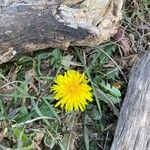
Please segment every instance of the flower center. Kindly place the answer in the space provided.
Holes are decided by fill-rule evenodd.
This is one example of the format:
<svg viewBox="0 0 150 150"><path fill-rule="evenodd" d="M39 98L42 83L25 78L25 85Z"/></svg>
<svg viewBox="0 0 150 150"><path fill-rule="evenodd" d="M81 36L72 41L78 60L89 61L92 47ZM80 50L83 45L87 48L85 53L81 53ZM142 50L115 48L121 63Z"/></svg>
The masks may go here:
<svg viewBox="0 0 150 150"><path fill-rule="evenodd" d="M80 86L76 84L73 84L68 87L68 92L72 94L75 94L79 92L79 88Z"/></svg>

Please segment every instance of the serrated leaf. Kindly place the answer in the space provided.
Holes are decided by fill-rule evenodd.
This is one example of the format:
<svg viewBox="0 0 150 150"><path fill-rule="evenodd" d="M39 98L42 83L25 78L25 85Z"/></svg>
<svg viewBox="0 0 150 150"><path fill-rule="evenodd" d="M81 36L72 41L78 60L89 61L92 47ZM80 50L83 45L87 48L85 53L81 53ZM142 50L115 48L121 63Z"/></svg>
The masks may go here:
<svg viewBox="0 0 150 150"><path fill-rule="evenodd" d="M112 109L114 112L114 114L118 116L119 112L117 108L112 101L107 95L108 94L106 94L100 89L96 88L96 91L100 100L104 101L105 103L109 104L109 105Z"/></svg>
<svg viewBox="0 0 150 150"><path fill-rule="evenodd" d="M120 103L121 102L121 98L113 96L109 94L106 94L112 102L114 104Z"/></svg>
<svg viewBox="0 0 150 150"><path fill-rule="evenodd" d="M104 90L108 91L109 93L116 97L121 97L121 93L120 90L114 87L110 87L112 86L108 83L105 83L103 80L100 84L101 87L105 89Z"/></svg>
<svg viewBox="0 0 150 150"><path fill-rule="evenodd" d="M53 67L53 69L57 69L56 68L58 69L60 66L62 58L62 54L60 50L58 49L54 49L50 54L50 60L49 58L50 62L50 63Z"/></svg>

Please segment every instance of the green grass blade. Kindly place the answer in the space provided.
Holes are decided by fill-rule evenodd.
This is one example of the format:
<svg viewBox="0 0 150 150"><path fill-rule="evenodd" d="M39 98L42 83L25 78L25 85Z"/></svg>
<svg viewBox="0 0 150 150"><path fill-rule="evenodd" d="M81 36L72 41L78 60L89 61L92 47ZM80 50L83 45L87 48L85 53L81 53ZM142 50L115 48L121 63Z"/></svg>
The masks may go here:
<svg viewBox="0 0 150 150"><path fill-rule="evenodd" d="M87 122L87 116L85 116L84 125L84 140L85 142L86 150L90 150L89 146L89 142L88 129L86 126Z"/></svg>
<svg viewBox="0 0 150 150"><path fill-rule="evenodd" d="M61 121L60 118L58 114L50 104L44 97L42 98L46 104L50 109L50 110L58 120L60 123L61 125Z"/></svg>

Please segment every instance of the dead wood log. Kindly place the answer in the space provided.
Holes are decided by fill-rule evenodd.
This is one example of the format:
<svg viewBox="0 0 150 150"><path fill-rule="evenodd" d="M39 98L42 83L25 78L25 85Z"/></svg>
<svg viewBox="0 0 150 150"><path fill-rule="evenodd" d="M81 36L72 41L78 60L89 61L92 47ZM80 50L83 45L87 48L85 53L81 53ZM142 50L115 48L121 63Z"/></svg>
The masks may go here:
<svg viewBox="0 0 150 150"><path fill-rule="evenodd" d="M150 150L150 53L146 53L140 60L133 69L132 71L127 90L127 95L126 93L125 99L122 106L119 119L111 150Z"/></svg>
<svg viewBox="0 0 150 150"><path fill-rule="evenodd" d="M7 62L13 58L19 53L32 52L36 50L51 47L56 47L60 48L65 49L70 45L85 45L89 46L92 45L96 45L106 40L115 33L118 27L120 21L122 17L121 9L122 9L123 0L0 0L0 64Z"/></svg>

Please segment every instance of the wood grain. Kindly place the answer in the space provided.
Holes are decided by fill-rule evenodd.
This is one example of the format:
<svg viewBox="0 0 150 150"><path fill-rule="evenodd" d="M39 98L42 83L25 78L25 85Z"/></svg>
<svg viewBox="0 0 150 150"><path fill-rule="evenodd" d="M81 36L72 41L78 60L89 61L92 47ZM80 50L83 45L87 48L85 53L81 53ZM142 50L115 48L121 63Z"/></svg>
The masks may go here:
<svg viewBox="0 0 150 150"><path fill-rule="evenodd" d="M115 135L111 150L150 150L150 53L146 53L140 60L133 69L131 73L131 75L128 86L127 91L121 110Z"/></svg>
<svg viewBox="0 0 150 150"><path fill-rule="evenodd" d="M43 49L50 47L65 49L70 45L89 46L96 45L109 39L110 36L116 33L118 27L120 23L122 17L122 13L121 8L124 0L92 0L94 1L85 0L47 0L0 0L0 64L7 62L19 54L22 54L26 52L32 52L36 50ZM120 1L120 3L117 2Z"/></svg>

